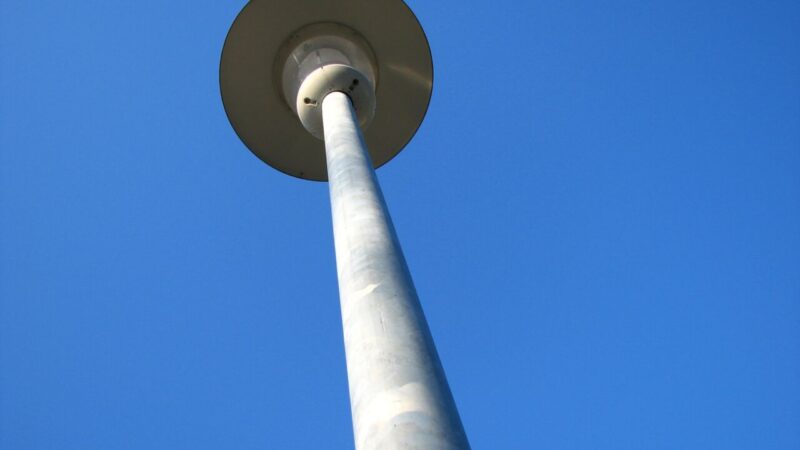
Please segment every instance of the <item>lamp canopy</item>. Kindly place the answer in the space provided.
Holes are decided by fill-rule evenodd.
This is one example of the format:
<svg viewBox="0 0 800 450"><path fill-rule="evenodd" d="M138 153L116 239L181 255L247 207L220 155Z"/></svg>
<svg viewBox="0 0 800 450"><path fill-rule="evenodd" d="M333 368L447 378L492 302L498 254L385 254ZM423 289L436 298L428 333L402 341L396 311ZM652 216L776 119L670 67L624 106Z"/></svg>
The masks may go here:
<svg viewBox="0 0 800 450"><path fill-rule="evenodd" d="M353 101L374 166L378 167L386 163L404 148L419 127L427 110L433 86L433 67L428 41L416 17L403 0L251 0L241 11L228 32L222 52L220 67L220 87L225 111L232 126L245 145L259 158L276 169L299 178L321 181L327 180L325 149L321 129L321 97L333 90L346 92ZM313 69L320 69L312 76Z"/></svg>

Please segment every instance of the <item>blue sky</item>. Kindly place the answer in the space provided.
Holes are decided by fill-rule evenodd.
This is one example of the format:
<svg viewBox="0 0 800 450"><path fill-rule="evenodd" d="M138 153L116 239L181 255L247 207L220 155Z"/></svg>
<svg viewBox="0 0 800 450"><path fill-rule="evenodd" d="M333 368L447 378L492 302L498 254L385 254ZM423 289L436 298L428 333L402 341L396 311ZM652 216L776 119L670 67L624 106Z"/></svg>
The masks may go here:
<svg viewBox="0 0 800 450"><path fill-rule="evenodd" d="M471 442L476 449L800 449L800 27L800 3L788 1L513 1L471 2L409 1L429 36L436 72L434 95L426 121L406 150L378 173ZM4 1L0 5L0 449L294 449L353 448L326 184L292 179L259 162L240 142L226 120L218 90L218 63L224 36L244 1Z"/></svg>

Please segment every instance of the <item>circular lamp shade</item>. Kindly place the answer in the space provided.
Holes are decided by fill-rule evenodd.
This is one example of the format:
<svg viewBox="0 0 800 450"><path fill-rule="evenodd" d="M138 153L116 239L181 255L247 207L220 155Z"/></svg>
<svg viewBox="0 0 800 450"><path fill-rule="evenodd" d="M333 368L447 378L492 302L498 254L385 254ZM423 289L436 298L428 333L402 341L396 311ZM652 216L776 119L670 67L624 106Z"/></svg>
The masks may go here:
<svg viewBox="0 0 800 450"><path fill-rule="evenodd" d="M242 10L229 30L222 52L220 68L220 87L225 111L235 131L246 146L263 161L284 173L304 179L326 181L327 177L324 143L306 130L289 104L296 99L285 99L281 74L290 51L287 46L298 39L298 34L319 24L323 29L327 24L352 31L358 40L368 45L377 69L375 91L376 105L375 114L363 135L376 168L383 165L400 152L413 136L424 118L431 96L433 81L433 70L430 49L424 33L414 14L402 0L251 0Z"/></svg>

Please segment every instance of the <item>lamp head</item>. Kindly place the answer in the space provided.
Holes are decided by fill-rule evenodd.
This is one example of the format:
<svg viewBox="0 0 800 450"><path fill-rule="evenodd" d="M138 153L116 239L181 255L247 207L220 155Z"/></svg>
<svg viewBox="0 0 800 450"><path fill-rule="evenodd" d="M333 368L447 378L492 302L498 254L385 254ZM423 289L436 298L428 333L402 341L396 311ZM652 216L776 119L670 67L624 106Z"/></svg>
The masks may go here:
<svg viewBox="0 0 800 450"><path fill-rule="evenodd" d="M251 0L234 21L223 47L220 68L220 85L224 107L233 128L248 148L262 160L277 169L291 175L312 180L327 180L321 109L322 100L329 92L342 91L351 98L374 164L377 168L395 156L411 139L426 113L432 90L432 62L427 40L416 18L402 0Z"/></svg>

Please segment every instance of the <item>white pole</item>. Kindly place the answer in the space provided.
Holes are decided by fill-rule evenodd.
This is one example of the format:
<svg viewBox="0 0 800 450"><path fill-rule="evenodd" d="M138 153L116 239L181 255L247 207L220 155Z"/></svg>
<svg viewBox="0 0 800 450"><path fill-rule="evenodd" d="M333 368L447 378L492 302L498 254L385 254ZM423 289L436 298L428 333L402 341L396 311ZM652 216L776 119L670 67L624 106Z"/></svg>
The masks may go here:
<svg viewBox="0 0 800 450"><path fill-rule="evenodd" d="M469 449L469 445L384 200L349 97L342 92L334 92L323 98L322 109L345 348L356 449L363 450L422 449L426 450Z"/></svg>

